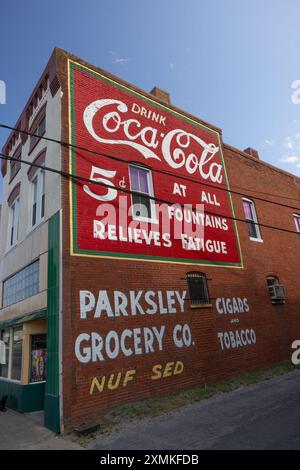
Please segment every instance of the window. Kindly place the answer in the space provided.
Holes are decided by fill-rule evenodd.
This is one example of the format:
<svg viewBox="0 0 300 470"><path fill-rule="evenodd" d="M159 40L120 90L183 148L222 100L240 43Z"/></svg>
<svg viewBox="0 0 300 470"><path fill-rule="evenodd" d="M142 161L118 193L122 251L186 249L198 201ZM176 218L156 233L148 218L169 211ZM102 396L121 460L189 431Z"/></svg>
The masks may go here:
<svg viewBox="0 0 300 470"><path fill-rule="evenodd" d="M38 293L39 291L39 259L33 263L27 266L3 282L3 300L2 304L3 308L10 305L21 301Z"/></svg>
<svg viewBox="0 0 300 470"><path fill-rule="evenodd" d="M137 192L138 194L131 194L132 204L132 214L134 219L144 221L155 221L156 217L155 205L154 201L148 197L153 197L153 187L151 171L143 167L138 166L134 165L130 165L129 169L130 179L130 185L131 191Z"/></svg>
<svg viewBox="0 0 300 470"><path fill-rule="evenodd" d="M196 272L187 273L186 277L188 285L189 294L190 302L191 306L207 305L210 304L210 300L207 282L206 276L204 273Z"/></svg>
<svg viewBox="0 0 300 470"><path fill-rule="evenodd" d="M299 234L300 237L300 216L299 214L295 214L293 215L296 227L296 230Z"/></svg>
<svg viewBox="0 0 300 470"><path fill-rule="evenodd" d="M283 286L279 284L279 279L275 276L270 276L268 277L267 278L267 284L270 297L270 299L274 304L283 303L285 302L285 291Z"/></svg>
<svg viewBox="0 0 300 470"><path fill-rule="evenodd" d="M245 217L247 223L249 236L250 240L262 241L256 213L254 202L248 199L243 199L243 205Z"/></svg>
<svg viewBox="0 0 300 470"><path fill-rule="evenodd" d="M0 330L1 350L0 372L0 377L7 378L8 378L9 374L9 363L10 341L10 329L5 329L7 330Z"/></svg>
<svg viewBox="0 0 300 470"><path fill-rule="evenodd" d="M19 220L19 203L20 201L18 196L11 205L10 208L10 223L9 228L9 247L10 247L14 246L17 242L18 238Z"/></svg>
<svg viewBox="0 0 300 470"><path fill-rule="evenodd" d="M30 142L30 147L29 152L32 150L40 139L40 137L44 135L46 127L46 118L45 113L35 126L31 129L30 133L36 135L31 135Z"/></svg>
<svg viewBox="0 0 300 470"><path fill-rule="evenodd" d="M42 334L36 335L31 336L31 361L30 378L30 382L37 382L46 380L46 352L47 348L46 339L46 334Z"/></svg>
<svg viewBox="0 0 300 470"><path fill-rule="evenodd" d="M21 381L22 357L22 326L17 328L11 328L0 331L0 338L3 349L1 356L0 367L0 377Z"/></svg>
<svg viewBox="0 0 300 470"><path fill-rule="evenodd" d="M19 149L13 156L14 159L17 159L15 160L11 160L10 163L10 182L11 182L21 168L21 162L19 161L21 158L21 149Z"/></svg>
<svg viewBox="0 0 300 470"><path fill-rule="evenodd" d="M39 170L36 174L32 181L32 218L31 223L32 227L39 225L43 219L45 214L45 174L44 170Z"/></svg>
<svg viewBox="0 0 300 470"><path fill-rule="evenodd" d="M16 380L21 380L22 358L22 327L20 328L16 328L13 330L12 345L12 351L11 372L11 379Z"/></svg>
<svg viewBox="0 0 300 470"><path fill-rule="evenodd" d="M269 276L268 278L267 276L267 283L268 287L276 285L279 285L279 281L277 277L273 276Z"/></svg>
<svg viewBox="0 0 300 470"><path fill-rule="evenodd" d="M32 212L32 226L34 226L36 225L37 217L37 203L38 181L38 177L36 176L32 182L33 197Z"/></svg>

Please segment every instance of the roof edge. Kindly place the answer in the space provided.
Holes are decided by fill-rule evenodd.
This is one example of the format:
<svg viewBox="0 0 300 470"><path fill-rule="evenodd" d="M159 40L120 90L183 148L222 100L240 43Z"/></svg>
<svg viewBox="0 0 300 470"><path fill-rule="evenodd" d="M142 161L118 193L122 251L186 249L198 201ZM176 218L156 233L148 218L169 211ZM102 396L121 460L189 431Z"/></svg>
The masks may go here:
<svg viewBox="0 0 300 470"><path fill-rule="evenodd" d="M258 159L254 157L240 149L232 145L223 142L223 146L224 148L235 152L238 153L243 157L256 163L256 164L260 164L266 166L271 169L283 174L291 178L298 180L300 184L300 177L294 174L289 172L269 163L264 161L265 160Z"/></svg>

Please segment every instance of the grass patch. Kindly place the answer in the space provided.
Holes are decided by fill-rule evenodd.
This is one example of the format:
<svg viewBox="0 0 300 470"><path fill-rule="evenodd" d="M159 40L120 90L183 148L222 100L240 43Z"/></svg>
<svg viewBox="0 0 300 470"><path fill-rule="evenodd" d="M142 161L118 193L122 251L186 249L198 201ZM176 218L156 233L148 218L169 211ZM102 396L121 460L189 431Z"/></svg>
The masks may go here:
<svg viewBox="0 0 300 470"><path fill-rule="evenodd" d="M90 440L100 435L104 436L123 427L129 423L135 423L143 419L154 417L173 411L187 405L216 395L230 392L243 386L247 386L285 374L295 370L300 369L300 366L295 366L289 361L285 361L277 364L241 374L232 378L198 387L175 392L161 397L155 397L134 403L117 406L104 415L100 423L100 430L94 433L79 437L72 433L69 437L81 445L85 446Z"/></svg>

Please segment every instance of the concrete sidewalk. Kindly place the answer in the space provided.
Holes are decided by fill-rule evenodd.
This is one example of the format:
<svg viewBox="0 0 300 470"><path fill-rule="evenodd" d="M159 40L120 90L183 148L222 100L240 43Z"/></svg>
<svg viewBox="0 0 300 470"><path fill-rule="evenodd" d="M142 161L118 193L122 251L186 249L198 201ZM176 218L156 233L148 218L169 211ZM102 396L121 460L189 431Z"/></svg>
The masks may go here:
<svg viewBox="0 0 300 470"><path fill-rule="evenodd" d="M12 410L8 409L7 412L0 412L0 450L82 450L82 447L65 438L50 431L43 426L43 412L21 414Z"/></svg>

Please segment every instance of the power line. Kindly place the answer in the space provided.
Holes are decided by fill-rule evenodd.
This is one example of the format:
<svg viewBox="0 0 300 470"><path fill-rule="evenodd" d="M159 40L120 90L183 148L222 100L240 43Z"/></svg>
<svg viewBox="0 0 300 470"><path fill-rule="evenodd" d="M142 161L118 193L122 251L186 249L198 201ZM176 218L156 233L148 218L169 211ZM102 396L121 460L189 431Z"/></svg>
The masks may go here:
<svg viewBox="0 0 300 470"><path fill-rule="evenodd" d="M285 196L281 194L277 195L264 191L254 190L252 187L251 190L252 192L266 195L279 198L288 199L296 201L300 201L300 199L288 196ZM247 190L247 189L237 185L233 185L233 187L238 189L243 190L243 189ZM256 199L256 196L251 196L255 199ZM299 187L299 192L300 190L300 185ZM244 194L243 192L244 196L247 196ZM274 201L270 201L271 203ZM232 191L230 190L229 190L230 192Z"/></svg>
<svg viewBox="0 0 300 470"><path fill-rule="evenodd" d="M64 147L72 148L113 160L126 164L130 162L119 157L114 156L99 152L91 150L90 149L52 138L38 135L27 131L18 129L4 124L0 124L0 127L18 132L54 143L58 144ZM292 206L256 196L252 194L243 193L229 189L225 187L213 185L205 182L200 181L181 175L180 176L181 179L208 187L224 191L244 197L248 197L254 199L264 202L299 211L300 211L299 207ZM151 171L159 173L178 178L178 174L155 168L151 167ZM268 194L272 197L284 197L284 196Z"/></svg>
<svg viewBox="0 0 300 470"><path fill-rule="evenodd" d="M92 183L98 185L102 187L113 189L128 194L138 195L142 194L133 190L127 190L127 189L93 180L92 179L55 169L54 168L29 162L28 161L8 156L0 152L0 159L10 161L14 161L18 162L47 171L58 174L66 178L71 179ZM217 217L221 217L225 219L232 220L249 224L247 220L213 212L205 210L203 210L203 214L212 215ZM255 222L255 225L262 227L289 233L297 234L299 237L299 232L283 228L257 222ZM152 196L147 196L147 198L156 202L163 203L173 206L179 206L186 210L185 205L178 202L174 202ZM189 210L199 213L199 209L198 209L193 206L189 205Z"/></svg>

